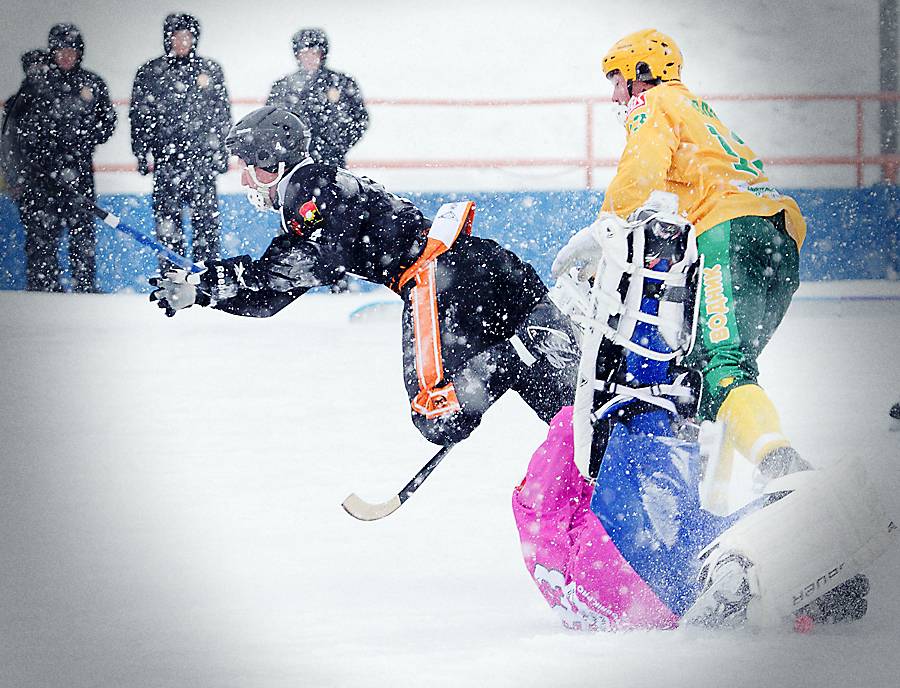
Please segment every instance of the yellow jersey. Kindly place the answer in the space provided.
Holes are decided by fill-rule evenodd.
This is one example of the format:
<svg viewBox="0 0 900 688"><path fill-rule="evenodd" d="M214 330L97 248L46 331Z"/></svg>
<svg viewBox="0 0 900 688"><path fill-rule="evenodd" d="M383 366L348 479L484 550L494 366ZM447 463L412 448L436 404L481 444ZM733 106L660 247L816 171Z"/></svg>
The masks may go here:
<svg viewBox="0 0 900 688"><path fill-rule="evenodd" d="M630 99L627 107L626 144L615 175L606 192L602 210L613 212L623 218L645 203L651 191L662 190L677 194L680 208L696 228L698 236L711 227L728 220L748 215L767 217L785 210L786 230L800 248L806 235L806 223L796 202L770 186L763 170L763 164L743 141L722 123L710 106L694 95L679 80L660 84Z"/></svg>

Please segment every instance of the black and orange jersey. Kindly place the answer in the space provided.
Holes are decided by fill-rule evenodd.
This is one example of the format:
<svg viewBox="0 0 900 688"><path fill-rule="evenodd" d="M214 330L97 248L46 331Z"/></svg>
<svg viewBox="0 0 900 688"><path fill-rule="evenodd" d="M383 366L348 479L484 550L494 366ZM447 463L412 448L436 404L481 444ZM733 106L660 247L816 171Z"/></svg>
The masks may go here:
<svg viewBox="0 0 900 688"><path fill-rule="evenodd" d="M402 272L414 262L425 246L425 236L431 223L412 202L387 191L382 185L364 176L357 176L344 169L325 165L308 164L298 166L279 190L283 229L296 240L313 244L310 248L320 255L317 274L324 283L332 283L346 272L379 284L394 286Z"/></svg>
<svg viewBox="0 0 900 688"><path fill-rule="evenodd" d="M214 307L234 314L255 317L269 317L312 287L334 285L349 274L383 285L395 287L400 277L423 251L431 222L412 202L389 192L372 180L333 166L310 163L297 166L278 187L283 234L275 237L259 260L246 255L217 262L232 271L237 290L230 298L216 301Z"/></svg>
<svg viewBox="0 0 900 688"><path fill-rule="evenodd" d="M244 256L209 262L206 280L212 307L240 316L270 317L314 286L333 284L348 273L394 288L404 305L402 328L404 379L410 399L412 420L425 437L436 443L459 442L478 425L484 412L508 389L515 389L546 423L562 405L572 402L575 368L562 370L540 356L520 354L512 340L548 291L533 267L491 239L470 235L473 204L466 202L444 204L433 224L409 201L388 192L378 183L332 166L305 164L294 169L278 188L284 232L274 239L259 260ZM558 329L565 329L564 317L548 304L559 318Z"/></svg>

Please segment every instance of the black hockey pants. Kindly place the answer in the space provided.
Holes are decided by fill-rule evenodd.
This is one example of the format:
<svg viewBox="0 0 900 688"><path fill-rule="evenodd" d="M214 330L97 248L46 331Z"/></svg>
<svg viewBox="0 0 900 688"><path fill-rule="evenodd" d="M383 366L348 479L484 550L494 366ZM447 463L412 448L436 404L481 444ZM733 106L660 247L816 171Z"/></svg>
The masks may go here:
<svg viewBox="0 0 900 688"><path fill-rule="evenodd" d="M439 444L456 443L472 433L489 407L509 389L514 389L542 420L548 423L560 408L573 402L578 360L571 324L546 297L546 288L532 267L494 242L480 237L460 236L452 249L427 265L400 293L404 301L403 326L404 376L411 403L412 421L427 440ZM564 362L533 347L526 333L530 320L540 321L540 328L555 328L571 341L573 352Z"/></svg>

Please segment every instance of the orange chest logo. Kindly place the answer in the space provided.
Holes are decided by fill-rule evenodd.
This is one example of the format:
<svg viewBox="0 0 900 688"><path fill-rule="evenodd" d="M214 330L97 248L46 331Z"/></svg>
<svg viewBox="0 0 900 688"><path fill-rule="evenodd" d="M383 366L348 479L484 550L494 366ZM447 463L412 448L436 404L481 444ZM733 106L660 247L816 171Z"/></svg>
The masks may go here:
<svg viewBox="0 0 900 688"><path fill-rule="evenodd" d="M314 226L323 221L323 218L314 200L311 199L302 205L299 210L299 213L303 220L304 225L310 226Z"/></svg>
<svg viewBox="0 0 900 688"><path fill-rule="evenodd" d="M311 199L300 206L298 213L300 220L293 218L289 222L291 230L300 235L308 234L308 230L320 228L324 223L324 219L314 200Z"/></svg>

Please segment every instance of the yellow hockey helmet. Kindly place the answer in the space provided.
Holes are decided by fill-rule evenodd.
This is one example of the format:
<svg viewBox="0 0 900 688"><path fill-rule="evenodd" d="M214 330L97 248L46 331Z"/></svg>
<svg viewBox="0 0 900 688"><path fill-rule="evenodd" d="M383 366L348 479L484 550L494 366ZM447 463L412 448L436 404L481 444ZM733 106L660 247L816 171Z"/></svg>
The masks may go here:
<svg viewBox="0 0 900 688"><path fill-rule="evenodd" d="M611 72L618 70L627 81L658 79L662 81L680 80L683 61L681 51L670 37L654 29L646 29L627 35L616 42L603 58L603 71L608 77Z"/></svg>

